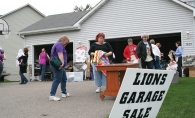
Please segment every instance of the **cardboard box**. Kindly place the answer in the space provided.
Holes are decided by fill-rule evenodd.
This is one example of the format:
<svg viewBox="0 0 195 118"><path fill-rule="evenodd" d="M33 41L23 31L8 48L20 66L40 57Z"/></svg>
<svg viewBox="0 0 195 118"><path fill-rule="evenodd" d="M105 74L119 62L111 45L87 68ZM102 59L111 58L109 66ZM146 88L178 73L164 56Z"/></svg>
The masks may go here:
<svg viewBox="0 0 195 118"><path fill-rule="evenodd" d="M189 77L195 77L195 67L189 67Z"/></svg>

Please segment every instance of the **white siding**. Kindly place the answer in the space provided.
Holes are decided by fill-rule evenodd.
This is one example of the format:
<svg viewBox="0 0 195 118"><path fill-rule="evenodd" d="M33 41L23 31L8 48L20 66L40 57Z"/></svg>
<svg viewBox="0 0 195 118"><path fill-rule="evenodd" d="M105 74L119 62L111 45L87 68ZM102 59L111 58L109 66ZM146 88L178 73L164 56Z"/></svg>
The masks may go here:
<svg viewBox="0 0 195 118"><path fill-rule="evenodd" d="M17 32L34 23L38 21L44 17L42 16L36 12L31 8L27 6L28 7L25 7L2 18L8 23L11 32L6 40L4 36L0 36L0 45L5 51L6 57L7 55L7 60L4 61L5 65L5 68L6 72L13 74L18 74L18 67L15 66L16 58L18 51L18 50L23 48L24 46L24 40L17 35Z"/></svg>
<svg viewBox="0 0 195 118"><path fill-rule="evenodd" d="M171 1L165 0L167 1L161 0L152 0L145 2L137 0L133 1L125 0L117 1L119 0L111 0L105 5L91 17L82 24L82 28L81 33L82 31L83 36L89 32L90 32L91 37L99 32L104 32L107 38L117 37L136 36L140 36L144 32L151 34L156 34L176 32L182 31L182 37L184 49L184 54L188 55L189 54L194 54L194 33L193 20L194 20L192 11L177 4ZM186 31L189 31L191 34L191 38L189 39L186 38ZM192 46L185 46L186 43L190 43L193 42Z"/></svg>
<svg viewBox="0 0 195 118"><path fill-rule="evenodd" d="M60 33L56 33L39 35L27 36L26 39L26 45L45 43L55 42L60 36L64 34L68 36L74 43L74 49L77 47L75 47L78 43L79 39L84 45L88 45L88 40L92 40L95 39L96 34L100 32L104 32L106 34L106 38L128 37L133 36L139 36L143 33L146 32L150 34L160 34L178 32L182 32L182 38L184 49L184 54L188 55L189 54L194 54L195 51L194 46L194 28L193 24L194 20L192 11L177 4L169 0L148 0L146 3L141 0L110 0L100 9L90 17L81 25L82 29L79 31ZM186 38L186 31L191 32L191 38L189 39ZM186 46L185 43L192 43L192 46Z"/></svg>

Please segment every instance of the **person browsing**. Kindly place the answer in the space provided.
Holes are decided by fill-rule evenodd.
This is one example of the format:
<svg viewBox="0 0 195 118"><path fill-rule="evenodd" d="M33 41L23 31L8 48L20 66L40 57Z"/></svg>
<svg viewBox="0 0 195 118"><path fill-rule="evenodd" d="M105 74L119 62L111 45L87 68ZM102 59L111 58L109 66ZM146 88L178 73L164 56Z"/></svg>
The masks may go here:
<svg viewBox="0 0 195 118"><path fill-rule="evenodd" d="M51 90L49 98L49 100L54 101L59 101L60 99L60 98L55 96L56 94L56 93L59 83L61 83L62 98L64 98L70 96L70 95L71 94L67 93L66 88L66 84L67 78L65 70L65 67L67 63L67 52L65 48L65 47L69 42L69 41L68 37L64 35L65 36L63 36L52 46L51 53L51 58L55 57L60 59L59 60L61 61L62 65L60 65L59 69L57 69L50 64L50 67L54 74L54 78L52 83Z"/></svg>
<svg viewBox="0 0 195 118"><path fill-rule="evenodd" d="M108 57L113 54L113 50L109 43L107 42L105 42L105 35L104 33L100 33L96 35L96 42L92 44L88 52L88 53L90 56L96 58L94 57L95 53L95 52L100 51L101 51L106 54L103 55L107 57ZM94 75L95 81L95 86L99 87L96 89L96 93L102 92L101 91L101 86L106 86L106 76L103 72L99 71L97 71L96 66L97 65L99 64L97 62L93 62L92 65Z"/></svg>
<svg viewBox="0 0 195 118"><path fill-rule="evenodd" d="M41 80L39 81L45 81L45 77L46 65L47 57L50 61L50 58L48 54L47 54L45 49L43 48L39 56L39 62L41 70Z"/></svg>

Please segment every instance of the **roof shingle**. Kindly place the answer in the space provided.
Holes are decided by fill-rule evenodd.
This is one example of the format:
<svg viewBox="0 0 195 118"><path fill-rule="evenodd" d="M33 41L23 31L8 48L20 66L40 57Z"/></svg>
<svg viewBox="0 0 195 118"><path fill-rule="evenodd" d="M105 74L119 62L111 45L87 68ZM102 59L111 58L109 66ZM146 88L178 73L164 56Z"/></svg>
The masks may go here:
<svg viewBox="0 0 195 118"><path fill-rule="evenodd" d="M57 28L61 27L72 26L84 16L89 12L87 11L83 11L81 12L74 12L61 14L46 16L48 17L44 18L41 20L31 25L20 31L21 32L31 31L38 30L48 29Z"/></svg>

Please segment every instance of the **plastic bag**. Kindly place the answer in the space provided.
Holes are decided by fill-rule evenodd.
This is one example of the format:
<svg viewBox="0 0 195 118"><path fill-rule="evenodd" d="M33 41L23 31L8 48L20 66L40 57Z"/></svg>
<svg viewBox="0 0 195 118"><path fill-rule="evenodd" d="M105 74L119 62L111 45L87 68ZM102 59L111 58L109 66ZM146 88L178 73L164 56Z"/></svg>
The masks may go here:
<svg viewBox="0 0 195 118"><path fill-rule="evenodd" d="M165 69L168 70L177 70L178 64L174 61L170 61L170 63L169 63L167 68Z"/></svg>

